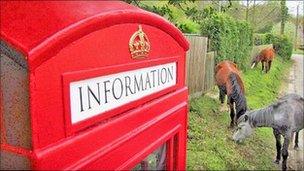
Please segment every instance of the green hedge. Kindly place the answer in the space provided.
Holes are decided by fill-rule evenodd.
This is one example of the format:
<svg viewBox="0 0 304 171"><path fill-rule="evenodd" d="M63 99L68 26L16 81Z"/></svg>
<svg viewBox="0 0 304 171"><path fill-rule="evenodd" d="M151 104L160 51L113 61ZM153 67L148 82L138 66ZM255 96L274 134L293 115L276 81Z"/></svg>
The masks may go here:
<svg viewBox="0 0 304 171"><path fill-rule="evenodd" d="M275 49L277 54L283 58L285 60L289 60L291 57L293 48L293 44L292 43L286 35L280 35L266 34L266 41L273 44L273 46Z"/></svg>
<svg viewBox="0 0 304 171"><path fill-rule="evenodd" d="M292 54L292 48L293 46L291 42L287 36L285 35L277 35L269 33L265 34L255 34L253 39L255 45L272 44L274 45L272 46L276 49L276 53L280 56L285 60L289 60Z"/></svg>
<svg viewBox="0 0 304 171"><path fill-rule="evenodd" d="M266 34L254 34L253 37L253 44L257 46L262 45L268 44L269 43L267 39L266 38Z"/></svg>
<svg viewBox="0 0 304 171"><path fill-rule="evenodd" d="M184 33L191 33L198 34L200 32L200 28L199 24L196 23L188 19L189 20L181 20L175 23L176 26Z"/></svg>
<svg viewBox="0 0 304 171"><path fill-rule="evenodd" d="M216 61L217 62L224 60L229 60L233 61L238 64L239 68L245 69L248 65L250 54L252 47L252 30L248 23L244 21L238 21L232 18L225 14L221 13L218 13L211 15L204 20L201 24L201 33L206 36L210 39L210 45L209 49L217 52Z"/></svg>

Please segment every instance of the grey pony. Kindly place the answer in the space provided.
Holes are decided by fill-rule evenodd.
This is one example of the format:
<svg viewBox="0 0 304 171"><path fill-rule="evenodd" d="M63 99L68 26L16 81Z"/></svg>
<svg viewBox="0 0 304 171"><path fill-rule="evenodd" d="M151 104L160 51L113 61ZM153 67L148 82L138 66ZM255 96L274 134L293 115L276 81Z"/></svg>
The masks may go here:
<svg viewBox="0 0 304 171"><path fill-rule="evenodd" d="M259 127L272 127L274 136L275 136L277 153L275 163L279 164L281 157L281 153L283 158L282 165L282 170L286 170L287 168L288 147L294 132L296 132L295 144L295 148L299 147L298 146L298 134L300 130L304 128L304 100L301 96L294 94L289 94L282 97L276 102L264 108L257 110L252 111L248 111L238 119L238 127L236 131L233 136L233 140L237 142L243 141L246 137L250 136L254 128ZM281 134L284 139L283 148L281 152Z"/></svg>

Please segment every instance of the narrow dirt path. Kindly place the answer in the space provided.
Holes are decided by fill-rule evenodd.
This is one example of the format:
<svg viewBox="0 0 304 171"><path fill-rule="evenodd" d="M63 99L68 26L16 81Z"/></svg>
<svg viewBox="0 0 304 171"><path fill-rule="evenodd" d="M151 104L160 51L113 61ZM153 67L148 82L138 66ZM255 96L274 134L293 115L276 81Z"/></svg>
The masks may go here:
<svg viewBox="0 0 304 171"><path fill-rule="evenodd" d="M303 55L299 55L293 54L292 56L292 60L294 60L294 64L290 72L289 79L289 83L288 88L285 93L294 93L298 94L303 97L304 97L304 87L303 83L304 81L303 79L304 57ZM290 170L302 170L304 171L304 147L303 149L304 143L304 130L301 130L299 136L299 149L296 150L292 147L294 147L294 141L290 144L289 151L290 156L288 160Z"/></svg>

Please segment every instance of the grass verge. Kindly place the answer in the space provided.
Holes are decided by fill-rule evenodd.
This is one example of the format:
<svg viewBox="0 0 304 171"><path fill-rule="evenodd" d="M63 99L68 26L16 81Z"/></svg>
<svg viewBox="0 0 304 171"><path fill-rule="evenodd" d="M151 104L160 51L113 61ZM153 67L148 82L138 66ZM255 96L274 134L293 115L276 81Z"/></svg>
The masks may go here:
<svg viewBox="0 0 304 171"><path fill-rule="evenodd" d="M188 129L187 166L187 170L253 170L269 170L278 169L278 166L272 163L275 156L275 146L271 128L260 128L256 130L254 134L241 145L234 143L231 139L233 131L227 128L230 122L230 117L228 112L220 112L219 109L220 105L219 100L208 96L202 96L202 97L190 100L189 131ZM281 82L288 74L289 68L293 65L291 61L285 62L278 57L273 63L273 66L268 74L262 74L260 65L256 69L246 71L243 75L246 91L246 97L248 102L248 106L253 109L259 108L267 105L274 101L278 96L280 88ZM217 93L216 88L212 93Z"/></svg>

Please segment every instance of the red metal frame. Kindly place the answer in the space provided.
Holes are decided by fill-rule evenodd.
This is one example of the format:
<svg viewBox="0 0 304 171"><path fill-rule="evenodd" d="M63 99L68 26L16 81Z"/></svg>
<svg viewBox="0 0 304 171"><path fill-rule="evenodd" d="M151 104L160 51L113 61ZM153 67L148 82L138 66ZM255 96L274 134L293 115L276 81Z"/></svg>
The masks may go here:
<svg viewBox="0 0 304 171"><path fill-rule="evenodd" d="M180 170L184 169L185 164L186 142L186 132L187 104L185 100L187 99L187 89L182 89L164 96L147 104L141 108L132 110L126 113L121 117L103 124L81 133L62 142L58 142L50 147L35 151L38 159L33 168L50 168L57 169L61 168L72 169L95 169L99 168L108 169L117 169L117 167L127 169L132 168L140 161L147 156L158 147L169 139L174 137L175 158L176 168ZM159 107L165 100L168 104L160 109ZM133 121L133 124L128 124L123 127L124 123L129 123ZM101 141L95 137L103 137ZM88 142L95 146L87 146ZM124 161L123 165L120 161ZM136 126L141 124L141 127ZM55 156L61 156L60 158Z"/></svg>
<svg viewBox="0 0 304 171"><path fill-rule="evenodd" d="M30 109L32 136L32 150L26 150L19 147L13 147L6 144L1 144L1 150L9 151L29 158L32 162L32 169L131 169L138 163L161 145L167 142L167 170L184 170L186 161L187 109L188 93L185 84L185 59L189 44L178 29L159 16L118 1L76 1L70 2L20 1L5 2L1 1L1 39L15 49L22 53L29 69ZM176 85L114 109L103 114L72 125L70 120L69 83L74 81L162 64L171 62L177 62L177 80ZM128 43L131 36L138 29L139 23L149 38L151 49L147 58L139 61L132 59L128 47Z"/></svg>
<svg viewBox="0 0 304 171"><path fill-rule="evenodd" d="M115 25L127 23L139 23L154 26L162 30L171 36L187 51L189 48L189 43L182 34L175 26L154 13L150 13L122 2L115 1L93 2L82 2L80 1L72 3L68 2L63 3L53 2L43 2L35 1L31 2L23 1L5 1L7 2L1 1L1 39L2 39L11 44L18 50L23 53L29 62L31 71L56 54L61 49L67 45L80 38L95 31L103 29ZM87 11L88 5L96 7L87 14L82 11ZM12 25L19 29L11 29ZM62 15L54 15L54 13L60 14Z"/></svg>

